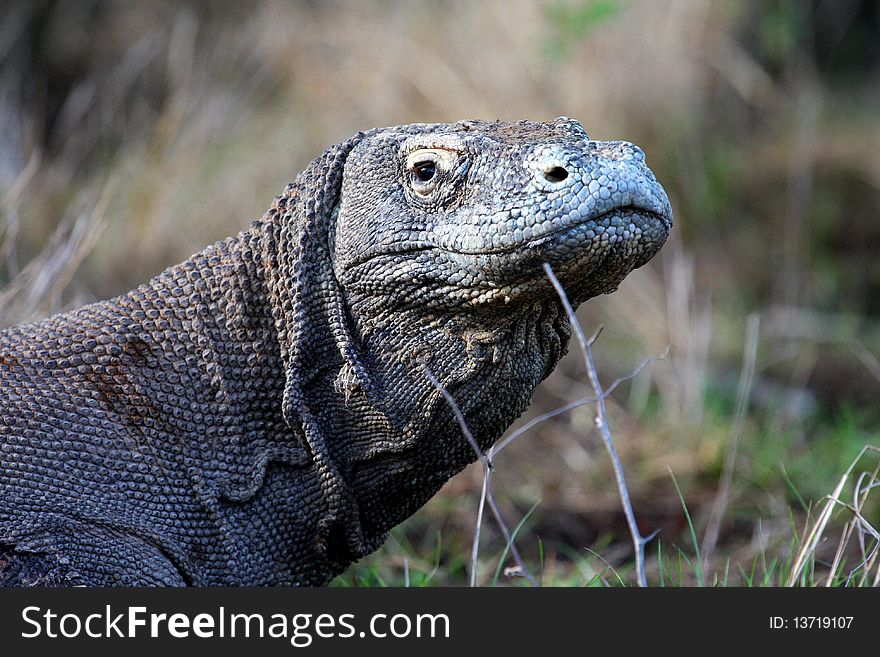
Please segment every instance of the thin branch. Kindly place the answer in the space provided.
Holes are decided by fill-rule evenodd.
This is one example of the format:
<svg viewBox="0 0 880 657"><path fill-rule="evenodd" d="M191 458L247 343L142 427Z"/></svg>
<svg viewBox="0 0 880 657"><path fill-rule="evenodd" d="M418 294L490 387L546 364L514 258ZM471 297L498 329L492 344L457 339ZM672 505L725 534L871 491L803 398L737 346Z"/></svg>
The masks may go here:
<svg viewBox="0 0 880 657"><path fill-rule="evenodd" d="M470 585L476 587L477 562L479 547L479 542L484 508L487 501L495 519L507 543L507 547L524 576L532 586L538 586L538 582L530 573L513 541L512 535L503 519L490 483L492 465L488 455L482 451L469 428L457 402L434 375L427 366L423 364L423 369L427 377L432 384L442 395L453 412L461 428L462 432L474 450L482 466L483 484L477 520L475 529L474 546L472 550Z"/></svg>
<svg viewBox="0 0 880 657"><path fill-rule="evenodd" d="M552 410L534 418L512 433L499 443L491 448L488 453L490 460L514 441L538 424L576 408L596 401L597 397L593 396L576 400L556 409Z"/></svg>
<svg viewBox="0 0 880 657"><path fill-rule="evenodd" d="M483 470L483 474L480 498L475 526L471 557L471 564L469 584L472 588L477 586L476 578L477 580L478 561L482 523L490 478L488 475L491 471Z"/></svg>
<svg viewBox="0 0 880 657"><path fill-rule="evenodd" d="M595 393L597 414L595 422L611 460L619 494L633 543L637 578L639 586L647 587L644 562L645 545L653 535L646 538L641 535L635 518L626 484L623 470L607 421L605 405L605 394L601 387L595 367L589 342L586 337L563 288L553 271L549 263L544 263L544 269L560 299L581 346L588 377Z"/></svg>
<svg viewBox="0 0 880 657"><path fill-rule="evenodd" d="M544 266L565 307L583 350L588 374L596 395L577 400L533 419L484 453L473 436L457 402L433 374L427 366L423 365L426 376L435 388L439 390L452 410L466 438L480 461L483 475L480 499L474 533L469 581L470 586L476 586L477 579L479 548L485 507L487 502L507 543L507 547L517 563L519 569L533 586L539 585L525 565L515 545L513 536L503 518L491 485L491 476L494 456L536 425L570 410L591 403L597 403L597 425L602 431L603 440L613 463L615 476L636 551L636 568L639 585L646 586L644 567L644 545L655 536L657 532L643 538L639 532L632 509L621 466L606 420L604 400L622 383L636 377L649 364L667 358L669 348L664 354L645 359L631 372L618 378L607 389L602 390L595 371L590 347L600 335L604 327L600 326L589 339L585 337L565 294L549 265Z"/></svg>
<svg viewBox="0 0 880 657"><path fill-rule="evenodd" d="M506 542L507 547L514 558L523 575L529 582L533 586L539 586L537 580L531 575L515 545L513 536L506 524L504 520L490 484L487 483L487 500L495 518L496 522L501 530ZM483 472L487 482L489 481L489 474L488 469Z"/></svg>
<svg viewBox="0 0 880 657"><path fill-rule="evenodd" d="M556 409L552 410L534 418L512 433L499 443L491 448L488 453L490 460L515 440L538 424L578 407L598 401L596 395L576 400ZM668 355L669 348L663 355L646 358L636 368L627 374L616 379L602 394L607 397L622 383L637 377L645 367L654 362L665 360ZM591 345L601 331L601 327L589 341Z"/></svg>
<svg viewBox="0 0 880 657"><path fill-rule="evenodd" d="M442 395L453 412L456 419L459 424L466 439L469 443L476 454L478 459L482 460L486 458L473 435L456 401L435 376L427 366L423 364L422 367L427 377L431 383ZM491 464L487 467L491 468Z"/></svg>

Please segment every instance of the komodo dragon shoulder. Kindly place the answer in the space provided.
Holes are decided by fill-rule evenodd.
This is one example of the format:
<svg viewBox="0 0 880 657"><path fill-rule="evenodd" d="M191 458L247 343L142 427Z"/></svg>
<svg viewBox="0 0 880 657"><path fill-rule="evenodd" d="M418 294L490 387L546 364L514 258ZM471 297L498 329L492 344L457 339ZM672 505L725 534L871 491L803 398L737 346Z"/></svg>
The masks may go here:
<svg viewBox="0 0 880 657"><path fill-rule="evenodd" d="M562 117L553 123L464 121L452 124L417 124L362 132L317 157L247 231L209 247L125 295L40 321L0 331L0 582L7 585L321 585L382 543L389 529L412 514L476 456L432 377L455 398L480 448L487 449L524 410L537 384L550 373L568 345L570 326L542 266L550 262L574 304L615 289L629 272L643 265L662 247L672 224L669 201L635 145L591 140L578 122Z"/></svg>

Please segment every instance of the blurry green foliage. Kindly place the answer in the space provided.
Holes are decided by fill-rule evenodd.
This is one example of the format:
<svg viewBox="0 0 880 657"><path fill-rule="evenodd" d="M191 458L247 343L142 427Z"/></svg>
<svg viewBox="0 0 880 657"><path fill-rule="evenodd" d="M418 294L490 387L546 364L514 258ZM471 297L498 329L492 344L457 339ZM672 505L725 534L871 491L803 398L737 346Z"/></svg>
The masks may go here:
<svg viewBox="0 0 880 657"><path fill-rule="evenodd" d="M777 2L766 2L766 7L757 20L757 33L760 45L761 53L765 59L777 66L784 65L791 57L797 43L804 31L807 21L803 20L803 15L807 10L807 3L784 0Z"/></svg>
<svg viewBox="0 0 880 657"><path fill-rule="evenodd" d="M546 41L544 51L547 57L552 60L559 60L564 58L572 48L592 30L601 26L619 14L623 5L622 0L584 0L574 3L559 0L546 4L544 11L548 24L554 34Z"/></svg>

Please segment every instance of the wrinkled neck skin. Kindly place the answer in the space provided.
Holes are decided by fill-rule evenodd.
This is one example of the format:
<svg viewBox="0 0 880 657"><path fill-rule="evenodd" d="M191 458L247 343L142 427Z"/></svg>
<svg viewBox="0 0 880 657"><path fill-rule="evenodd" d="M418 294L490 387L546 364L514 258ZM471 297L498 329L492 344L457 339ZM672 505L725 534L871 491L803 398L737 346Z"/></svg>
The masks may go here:
<svg viewBox="0 0 880 657"><path fill-rule="evenodd" d="M474 312L440 312L428 314L418 308L389 309L393 295L367 296L343 292L353 348L334 380L340 412L351 417L354 426L372 426L370 439L351 452L346 464L365 534L382 534L417 510L451 477L479 457L468 441L450 406L430 376L452 395L481 451L485 452L526 408L537 384L549 374L566 349L570 328L558 303L536 302Z"/></svg>
<svg viewBox="0 0 880 657"><path fill-rule="evenodd" d="M377 309L385 300L351 295L346 298L357 356L367 376L364 382L345 379L349 368L344 366L336 383L351 408L353 399L359 398L375 412L387 416L395 434L383 450L405 454L416 448L421 453L432 451L439 428L450 429L442 452L464 458L449 465L456 471L479 457L464 436L448 402L443 398L440 388L451 394L462 413L481 450L486 451L513 420L525 410L534 389L550 372L564 351L571 330L557 303L536 302L505 308L503 313L475 313L439 312L425 314L417 309L401 309L381 314L381 321L376 321Z"/></svg>

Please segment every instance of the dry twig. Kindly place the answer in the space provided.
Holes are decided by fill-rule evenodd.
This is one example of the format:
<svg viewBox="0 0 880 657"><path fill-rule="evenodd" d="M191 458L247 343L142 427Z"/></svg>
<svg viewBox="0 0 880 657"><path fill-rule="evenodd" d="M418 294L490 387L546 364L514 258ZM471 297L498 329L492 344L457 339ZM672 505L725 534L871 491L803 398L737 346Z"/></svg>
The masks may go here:
<svg viewBox="0 0 880 657"><path fill-rule="evenodd" d="M590 347L602 331L601 326L590 339L586 338L563 289L548 263L544 267L560 298L583 350L588 377L595 394L572 402L552 411L543 414L531 420L484 453L473 436L456 401L427 367L423 365L426 376L435 388L441 393L453 412L466 438L478 457L482 470L482 486L474 533L469 581L470 586L476 586L477 578L479 549L484 511L488 504L517 564L517 570L534 586L539 585L527 568L514 543L514 538L503 518L491 485L491 478L494 457L518 438L542 422L578 407L591 403L597 403L596 424L600 431L607 450L611 458L619 493L635 548L637 580L641 587L647 586L644 565L644 546L655 534L644 537L640 534L632 508L621 465L608 425L605 410L605 399L622 383L635 377L649 364L666 358L668 350L662 355L645 359L631 372L617 379L606 389L601 388L593 361Z"/></svg>
<svg viewBox="0 0 880 657"><path fill-rule="evenodd" d="M529 571L513 541L513 537L504 520L491 487L491 475L492 465L487 455L481 450L470 429L456 401L429 369L423 365L426 375L432 384L443 396L453 412L460 426L465 437L475 452L481 464L483 477L483 483L480 501L480 506L476 523L474 543L472 554L470 581L470 586L476 586L477 562L483 510L487 501L498 525L507 542L507 546L522 574L532 585L537 587L538 583Z"/></svg>
<svg viewBox="0 0 880 657"><path fill-rule="evenodd" d="M656 533L645 537L640 534L633 510L621 463L607 421L605 405L606 392L601 387L595 367L590 346L571 306L564 289L555 275L549 263L545 263L544 268L560 299L579 342L581 346L588 377L595 394L597 412L595 422L611 460L619 495L634 546L636 573L639 586L647 587L644 563L645 559L644 552L645 545Z"/></svg>

